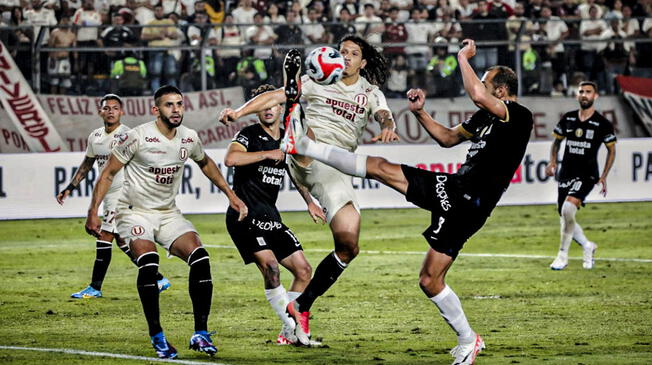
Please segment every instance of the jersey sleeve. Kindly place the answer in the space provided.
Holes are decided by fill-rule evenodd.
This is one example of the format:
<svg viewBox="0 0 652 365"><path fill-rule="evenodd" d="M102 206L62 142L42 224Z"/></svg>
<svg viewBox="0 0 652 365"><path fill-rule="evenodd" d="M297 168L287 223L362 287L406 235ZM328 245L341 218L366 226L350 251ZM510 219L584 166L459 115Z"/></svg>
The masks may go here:
<svg viewBox="0 0 652 365"><path fill-rule="evenodd" d="M126 164L133 158L135 154L138 150L140 145L139 136L135 130L130 130L125 133L120 135L118 144L112 149L112 153L121 163Z"/></svg>
<svg viewBox="0 0 652 365"><path fill-rule="evenodd" d="M241 145L247 150L249 150L250 138L250 136L248 132L248 128L245 128L236 133L232 140L232 143L236 143Z"/></svg>
<svg viewBox="0 0 652 365"><path fill-rule="evenodd" d="M93 144L91 143L92 139L92 137L94 133L91 133L88 138L87 140L86 157L93 158L96 156L93 148Z"/></svg>
<svg viewBox="0 0 652 365"><path fill-rule="evenodd" d="M554 129L552 135L557 139L563 139L565 138L565 134L564 129L565 131L564 125L565 117L563 117L557 124Z"/></svg>
<svg viewBox="0 0 652 365"><path fill-rule="evenodd" d="M617 140L612 123L605 119L605 120L602 126L602 131L603 129L602 136L602 140L605 145L610 145L615 144Z"/></svg>
<svg viewBox="0 0 652 365"><path fill-rule="evenodd" d="M487 112L483 110L478 110L468 119L460 124L460 126L465 137L470 138L478 134L482 129L485 126L489 123L490 119Z"/></svg>
<svg viewBox="0 0 652 365"><path fill-rule="evenodd" d="M372 115L381 110L386 110L391 112L386 100L385 96L382 91L376 88L370 95L371 109Z"/></svg>
<svg viewBox="0 0 652 365"><path fill-rule="evenodd" d="M196 133L195 132L193 137L196 142L194 143L193 144L192 150L190 152L189 157L193 160L197 162L203 160L205 156L203 145L201 141Z"/></svg>

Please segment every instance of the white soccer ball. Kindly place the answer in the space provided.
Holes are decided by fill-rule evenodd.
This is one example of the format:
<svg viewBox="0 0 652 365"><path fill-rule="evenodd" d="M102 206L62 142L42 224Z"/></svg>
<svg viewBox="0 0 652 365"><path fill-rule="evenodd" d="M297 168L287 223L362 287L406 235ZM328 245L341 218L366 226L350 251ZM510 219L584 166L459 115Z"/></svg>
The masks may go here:
<svg viewBox="0 0 652 365"><path fill-rule="evenodd" d="M341 79L345 68L345 62L343 57L338 50L327 46L325 47L320 47L312 50L305 59L305 64L306 74L317 83L323 85L330 85L335 83Z"/></svg>

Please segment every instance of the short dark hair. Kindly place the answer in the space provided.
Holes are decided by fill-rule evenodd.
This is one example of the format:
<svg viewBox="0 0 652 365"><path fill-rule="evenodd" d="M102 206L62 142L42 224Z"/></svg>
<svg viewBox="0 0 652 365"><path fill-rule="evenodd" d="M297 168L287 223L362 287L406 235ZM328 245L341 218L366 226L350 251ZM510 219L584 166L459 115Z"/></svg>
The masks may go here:
<svg viewBox="0 0 652 365"><path fill-rule="evenodd" d="M118 95L111 93L104 95L100 100L99 106L101 107L103 104L105 102L109 100L115 100L119 103L122 108L123 104L123 103L121 99Z"/></svg>
<svg viewBox="0 0 652 365"><path fill-rule="evenodd" d="M270 84L262 84L257 88L251 91L251 98L253 98L257 96L266 92L275 90L278 89L274 86Z"/></svg>
<svg viewBox="0 0 652 365"><path fill-rule="evenodd" d="M369 8L370 7L375 10L375 8L374 4L370 3L365 3L363 7L365 9Z"/></svg>
<svg viewBox="0 0 652 365"><path fill-rule="evenodd" d="M518 81L516 73L510 68L506 66L497 65L489 68L487 72L498 70L492 80L493 87L505 86L507 87L509 96L513 96L518 94Z"/></svg>
<svg viewBox="0 0 652 365"><path fill-rule="evenodd" d="M593 87L593 88L596 93L598 92L598 88L596 83L592 81L582 81L581 83L580 81L579 87L585 86L589 86Z"/></svg>
<svg viewBox="0 0 652 365"><path fill-rule="evenodd" d="M158 106L161 97L168 94L177 94L181 96L183 96L182 92L176 87L172 85L164 85L159 88L155 91L154 96L155 104Z"/></svg>

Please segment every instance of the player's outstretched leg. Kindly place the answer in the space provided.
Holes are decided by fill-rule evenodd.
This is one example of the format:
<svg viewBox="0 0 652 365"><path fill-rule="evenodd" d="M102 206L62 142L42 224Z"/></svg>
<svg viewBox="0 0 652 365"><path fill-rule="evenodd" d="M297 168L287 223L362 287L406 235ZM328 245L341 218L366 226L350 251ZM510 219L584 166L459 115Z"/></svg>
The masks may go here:
<svg viewBox="0 0 652 365"><path fill-rule="evenodd" d="M213 287L208 253L204 247L197 247L189 255L187 261L190 267L189 280L189 292L193 307L194 320L195 324L195 331L190 340L189 344L189 348L213 356L218 350L212 341L211 336L214 332L209 333L207 330L207 324L211 306L212 294Z"/></svg>
<svg viewBox="0 0 652 365"><path fill-rule="evenodd" d="M72 294L70 298L81 299L98 298L102 297L101 287L110 263L111 262L112 248L111 238L109 239L98 239L96 242L96 256L93 267L91 282L89 286L78 292ZM104 231L103 234L107 234Z"/></svg>
<svg viewBox="0 0 652 365"><path fill-rule="evenodd" d="M296 49L291 49L287 54L284 60L283 65L284 87L286 97L288 106L290 104L298 103L301 95L301 82L300 78L302 57L300 51Z"/></svg>

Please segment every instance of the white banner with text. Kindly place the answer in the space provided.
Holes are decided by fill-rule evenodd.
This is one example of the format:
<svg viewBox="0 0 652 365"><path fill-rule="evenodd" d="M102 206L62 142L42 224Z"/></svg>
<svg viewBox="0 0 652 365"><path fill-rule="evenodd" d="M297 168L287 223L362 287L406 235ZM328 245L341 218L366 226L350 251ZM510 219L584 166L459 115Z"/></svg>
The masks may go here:
<svg viewBox="0 0 652 365"><path fill-rule="evenodd" d="M84 217L88 207L94 183L98 176L95 170L90 171L88 177L66 201L63 206L59 206L55 199L56 194L66 186L84 157L83 153L42 153L0 154L0 219ZM616 145L617 151L616 160L608 179L608 194L606 198L599 195L597 186L587 198L587 202L610 202L652 200L652 139L648 138L620 139ZM548 161L550 142L531 142L523 160L500 204L517 205L555 203L557 198L557 185L554 179L545 175L545 167ZM434 171L455 172L464 160L469 144L465 143L450 149L444 149L434 145L360 146L358 153L381 156L398 163L403 163ZM195 163L191 162L185 166L177 203L183 213L223 213L227 207L227 199L202 173ZM362 208L386 208L413 207L401 194L373 180L355 178L353 182ZM305 209L305 204L293 187L287 185L287 178L277 201L281 211L295 211ZM225 149L211 149L206 152L217 162L228 181L232 182L232 170L222 165ZM599 165L602 170L607 149L601 147L599 155Z"/></svg>

